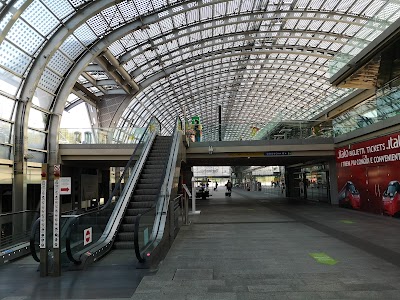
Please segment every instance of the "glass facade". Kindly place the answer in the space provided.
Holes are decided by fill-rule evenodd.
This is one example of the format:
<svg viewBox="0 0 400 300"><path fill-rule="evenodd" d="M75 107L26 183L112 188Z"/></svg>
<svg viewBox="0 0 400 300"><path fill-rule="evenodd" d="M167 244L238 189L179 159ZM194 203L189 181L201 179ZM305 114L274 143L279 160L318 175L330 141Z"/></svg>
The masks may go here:
<svg viewBox="0 0 400 300"><path fill-rule="evenodd" d="M395 116L400 114L400 87L387 86L377 90L375 96L359 104L352 109L349 110L339 116L332 121L334 133L335 136L351 132L357 129L366 127L370 125Z"/></svg>

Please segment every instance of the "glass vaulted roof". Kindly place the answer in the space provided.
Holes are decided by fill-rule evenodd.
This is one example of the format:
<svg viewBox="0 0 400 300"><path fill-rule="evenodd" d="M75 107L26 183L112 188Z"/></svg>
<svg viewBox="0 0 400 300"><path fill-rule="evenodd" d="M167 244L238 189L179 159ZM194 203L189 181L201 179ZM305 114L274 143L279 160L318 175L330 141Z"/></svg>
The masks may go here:
<svg viewBox="0 0 400 300"><path fill-rule="evenodd" d="M233 140L250 136L251 127L262 128L269 123L284 120L309 120L351 92L330 86L328 82L328 65L337 53L351 55L371 42L371 35L377 36L398 19L400 12L400 0L245 0L216 1L208 0L185 1L167 0L91 1L87 0L11 0L0 2L0 102L10 108L0 115L0 129L8 133L12 132L15 121L15 110L19 101L31 103L28 117L28 148L46 152L46 136L51 114L61 114L64 108L69 109L83 101L96 105L96 99L109 94L132 94L132 100L116 126L132 127L143 126L152 114L159 118L167 132L173 128L175 115L200 116L206 141L217 138L218 106L222 107L222 125L225 140ZM106 51L117 60L113 63L109 54L105 65L102 56ZM10 133L2 145L9 148L12 144ZM127 88L127 82L136 88ZM125 73L124 80L117 79Z"/></svg>

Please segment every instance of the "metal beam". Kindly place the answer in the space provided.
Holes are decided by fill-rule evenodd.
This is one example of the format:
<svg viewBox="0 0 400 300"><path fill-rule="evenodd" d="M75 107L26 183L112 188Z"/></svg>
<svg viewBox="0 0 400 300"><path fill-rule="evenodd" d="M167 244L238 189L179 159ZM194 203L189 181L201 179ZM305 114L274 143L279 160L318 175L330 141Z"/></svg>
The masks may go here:
<svg viewBox="0 0 400 300"><path fill-rule="evenodd" d="M81 91L86 97L92 101L89 102L94 103L95 108L96 107L100 100L97 96L96 96L89 90L81 84L78 82L77 81L74 85L74 90L77 91Z"/></svg>

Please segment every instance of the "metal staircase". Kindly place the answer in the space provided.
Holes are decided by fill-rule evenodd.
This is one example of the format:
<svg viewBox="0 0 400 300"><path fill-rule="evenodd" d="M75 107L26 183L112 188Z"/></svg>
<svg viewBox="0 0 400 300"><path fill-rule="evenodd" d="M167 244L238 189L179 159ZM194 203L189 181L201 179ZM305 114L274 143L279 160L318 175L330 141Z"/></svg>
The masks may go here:
<svg viewBox="0 0 400 300"><path fill-rule="evenodd" d="M171 148L172 137L164 136L157 136L153 144L142 171L139 178L138 183L131 197L130 201L114 243L114 249L134 249L134 232L136 219L139 214L143 214L155 206L156 201L160 191L161 186L165 176L165 171Z"/></svg>

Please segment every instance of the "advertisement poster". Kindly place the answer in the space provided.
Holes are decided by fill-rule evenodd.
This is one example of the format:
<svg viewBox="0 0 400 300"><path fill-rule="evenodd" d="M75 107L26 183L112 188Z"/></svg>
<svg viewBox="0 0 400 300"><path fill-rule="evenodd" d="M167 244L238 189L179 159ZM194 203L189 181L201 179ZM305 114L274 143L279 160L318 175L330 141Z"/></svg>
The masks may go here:
<svg viewBox="0 0 400 300"><path fill-rule="evenodd" d="M378 214L384 214L392 216L400 217L400 133L396 133L367 141L335 149L338 177L339 205L345 207L356 209Z"/></svg>

